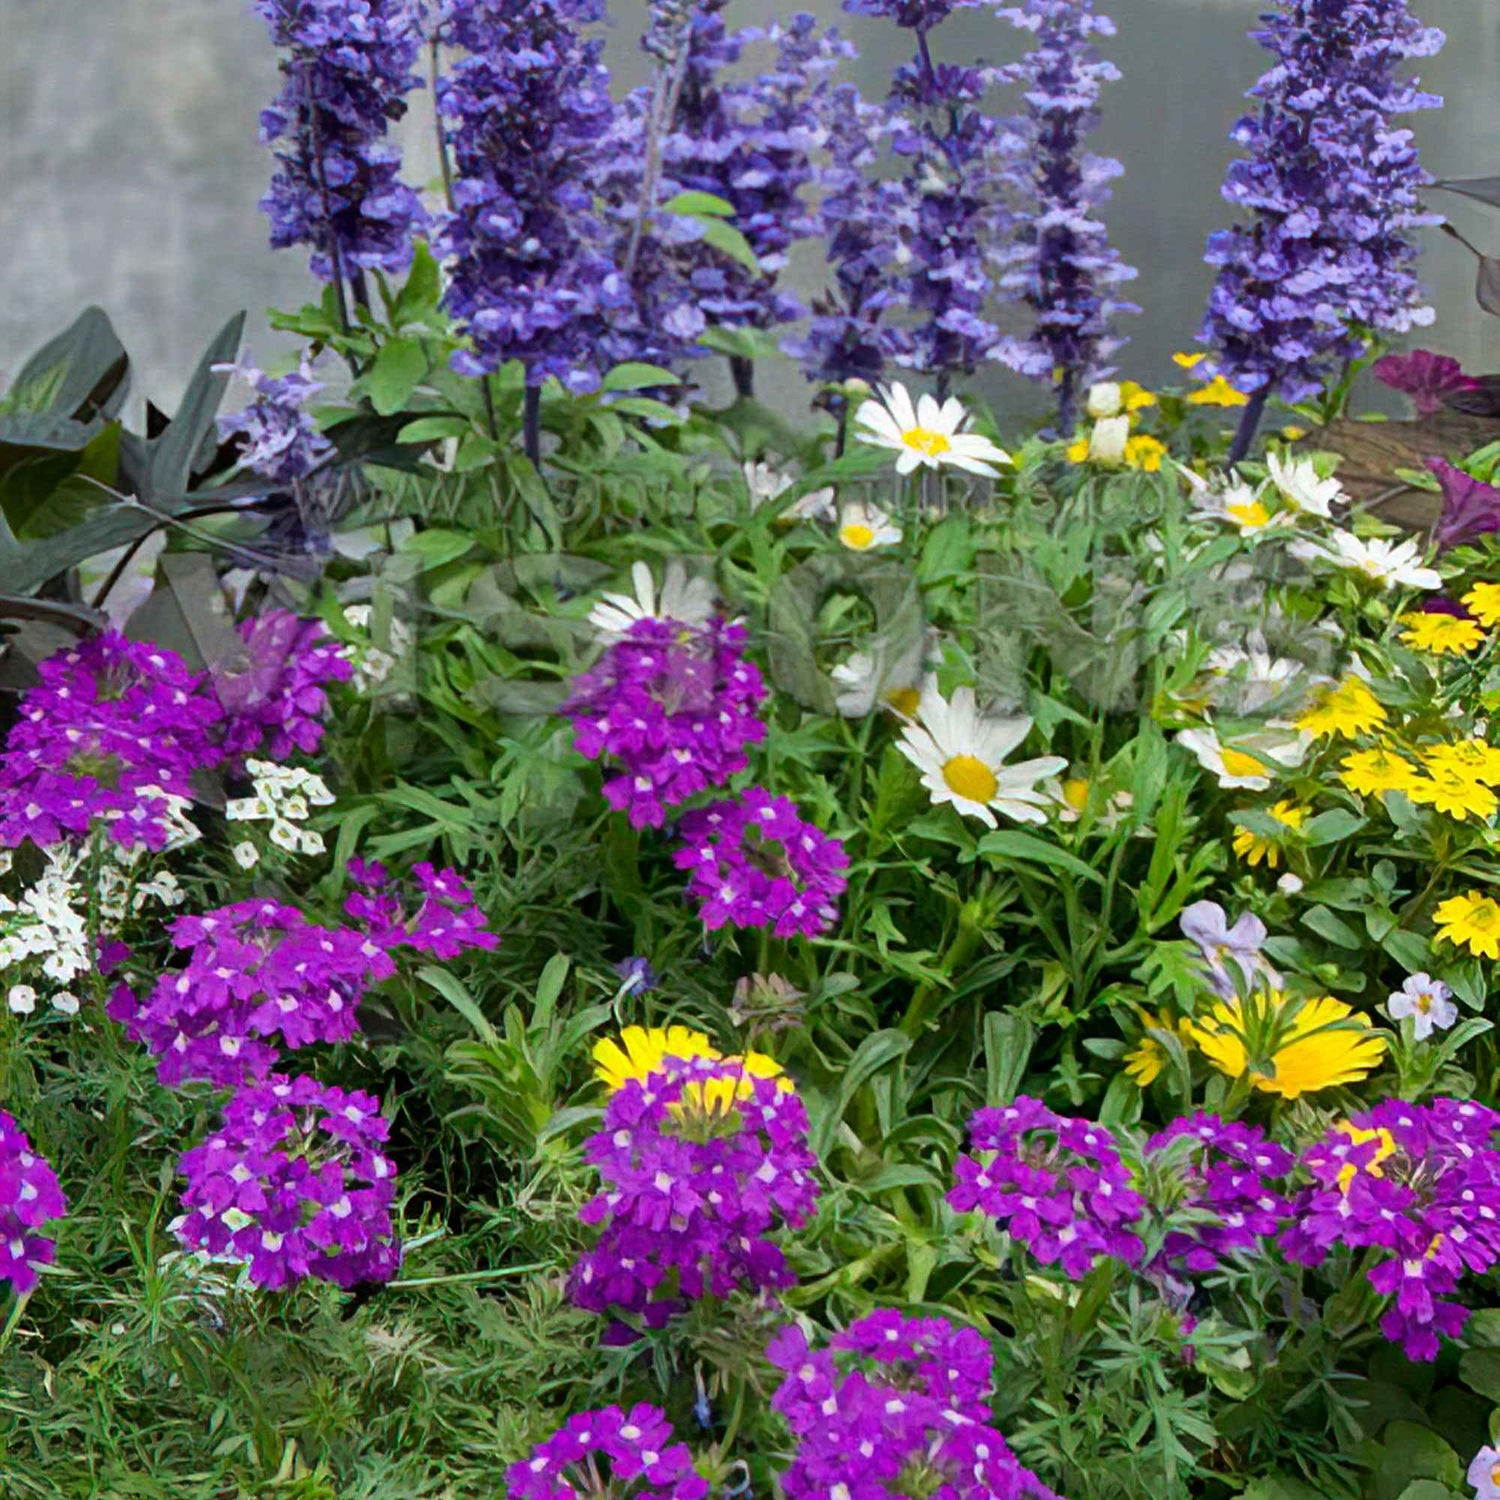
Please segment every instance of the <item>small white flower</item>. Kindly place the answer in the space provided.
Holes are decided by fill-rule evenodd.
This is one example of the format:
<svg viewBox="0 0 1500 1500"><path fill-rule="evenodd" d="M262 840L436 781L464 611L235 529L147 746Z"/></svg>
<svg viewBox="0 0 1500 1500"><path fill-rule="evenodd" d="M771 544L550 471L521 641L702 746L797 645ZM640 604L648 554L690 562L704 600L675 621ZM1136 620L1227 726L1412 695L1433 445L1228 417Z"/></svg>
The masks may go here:
<svg viewBox="0 0 1500 1500"><path fill-rule="evenodd" d="M866 400L855 417L861 440L897 452L896 473L906 476L920 467L938 469L950 466L986 477L997 477L994 465L1009 462L1008 454L987 439L965 430L968 418L962 403L951 397L940 405L933 396L924 393L915 404L905 386L895 382L876 399Z"/></svg>
<svg viewBox="0 0 1500 1500"><path fill-rule="evenodd" d="M80 1002L77 996L67 991L59 991L50 996L50 1004L59 1012L66 1015L76 1015L80 1008Z"/></svg>
<svg viewBox="0 0 1500 1500"><path fill-rule="evenodd" d="M1088 446L1088 461L1102 467L1120 467L1125 463L1131 424L1128 415L1109 416L1096 422L1090 434Z"/></svg>
<svg viewBox="0 0 1500 1500"><path fill-rule="evenodd" d="M1089 417L1097 421L1118 416L1121 412L1122 404L1122 393L1120 385L1116 382L1097 382L1090 387L1087 395L1086 408Z"/></svg>
<svg viewBox="0 0 1500 1500"><path fill-rule="evenodd" d="M231 852L236 863L241 869L248 870L254 868L259 862L259 853L255 844L248 839L235 845Z"/></svg>
<svg viewBox="0 0 1500 1500"><path fill-rule="evenodd" d="M29 1014L34 1011L37 997L34 987L28 984L18 983L9 988L7 996L8 1009L17 1014Z"/></svg>
<svg viewBox="0 0 1500 1500"><path fill-rule="evenodd" d="M1289 896L1297 894L1304 888L1304 882L1300 877L1291 872L1285 872L1277 881L1278 889L1284 894Z"/></svg>
<svg viewBox="0 0 1500 1500"><path fill-rule="evenodd" d="M853 551L863 552L898 543L902 540L903 530L883 511L874 505L859 501L851 501L844 506L840 514L838 537L843 546Z"/></svg>
<svg viewBox="0 0 1500 1500"><path fill-rule="evenodd" d="M1274 767L1296 767L1304 757L1311 738L1304 733L1289 732L1272 727L1235 736L1231 743L1223 743L1214 729L1205 728L1180 731L1176 738L1179 744L1194 754L1201 766L1215 775L1220 787L1266 791L1272 784Z"/></svg>
<svg viewBox="0 0 1500 1500"><path fill-rule="evenodd" d="M1050 755L1007 766L1004 758L1029 735L1033 721L1025 717L994 719L979 714L973 689L964 686L947 701L935 693L922 700L919 723L907 725L897 748L922 773L921 779L935 804L950 803L962 814L980 819L993 828L997 825L995 810L1019 822L1044 824L1050 796L1040 783L1066 769L1067 761Z"/></svg>
<svg viewBox="0 0 1500 1500"><path fill-rule="evenodd" d="M1289 457L1283 459L1274 453L1269 453L1266 460L1271 481L1285 502L1294 509L1329 519L1331 503L1343 497L1343 490L1338 479L1321 479L1312 460Z"/></svg>
<svg viewBox="0 0 1500 1500"><path fill-rule="evenodd" d="M1393 992L1388 997L1388 1013L1393 1020L1412 1019L1415 1038L1420 1041L1427 1039L1435 1029L1447 1031L1458 1019L1458 1010L1451 1000L1452 990L1423 971L1410 976L1399 991Z"/></svg>
<svg viewBox="0 0 1500 1500"><path fill-rule="evenodd" d="M690 579L681 561L673 560L666 566L659 594L650 565L640 560L632 566L631 575L635 592L634 596L606 592L590 612L589 621L595 628L601 643L608 644L627 637L634 626L643 620L670 620L695 628L704 625L714 615L715 591L711 580L700 578Z"/></svg>
<svg viewBox="0 0 1500 1500"><path fill-rule="evenodd" d="M1421 563L1422 552L1417 541L1411 539L1397 543L1381 538L1363 539L1346 530L1335 530L1327 542L1322 544L1310 542L1294 544L1292 552L1305 560L1322 561L1357 572L1387 589L1399 586L1413 589L1430 590L1441 587L1442 579L1439 573Z"/></svg>

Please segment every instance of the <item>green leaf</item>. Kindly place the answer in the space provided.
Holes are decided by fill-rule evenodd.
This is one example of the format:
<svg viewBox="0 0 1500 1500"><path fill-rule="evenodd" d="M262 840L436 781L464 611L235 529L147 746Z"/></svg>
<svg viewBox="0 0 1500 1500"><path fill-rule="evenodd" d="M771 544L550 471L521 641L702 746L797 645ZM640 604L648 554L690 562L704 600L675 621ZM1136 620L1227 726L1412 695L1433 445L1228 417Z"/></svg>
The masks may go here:
<svg viewBox="0 0 1500 1500"><path fill-rule="evenodd" d="M705 215L715 218L733 218L735 211L733 205L721 197L703 191L687 190L675 195L661 206L663 212L681 216L694 216Z"/></svg>
<svg viewBox="0 0 1500 1500"><path fill-rule="evenodd" d="M96 306L90 306L61 334L51 340L29 358L0 402L0 411L13 415L49 413L83 422L116 415L128 391L129 359L106 313Z"/></svg>
<svg viewBox="0 0 1500 1500"><path fill-rule="evenodd" d="M447 969L428 965L417 969L417 977L444 997L486 1043L493 1045L499 1041L498 1035L461 982Z"/></svg>
<svg viewBox="0 0 1500 1500"><path fill-rule="evenodd" d="M392 308L392 323L398 330L408 324L424 322L436 311L441 289L438 263L426 244L419 240L414 243L414 256L410 273Z"/></svg>
<svg viewBox="0 0 1500 1500"><path fill-rule="evenodd" d="M421 342L412 338L398 337L389 340L382 345L369 372L363 378L362 385L377 413L384 416L394 415L405 407L418 383L428 373L429 361L427 353Z"/></svg>
<svg viewBox="0 0 1500 1500"><path fill-rule="evenodd" d="M1460 1358L1459 1367L1461 1377L1470 1388L1500 1406L1500 1349L1490 1348L1472 1348L1465 1351Z"/></svg>
<svg viewBox="0 0 1500 1500"><path fill-rule="evenodd" d="M658 365L640 362L625 362L609 370L603 379L601 389L606 392L646 389L666 386L671 388L681 384L680 376Z"/></svg>
<svg viewBox="0 0 1500 1500"><path fill-rule="evenodd" d="M475 546L475 539L467 533L435 528L412 534L401 546L400 553L413 554L421 559L424 571L436 570L466 555Z"/></svg>
<svg viewBox="0 0 1500 1500"><path fill-rule="evenodd" d="M983 1027L986 1080L985 1103L991 1107L1003 1107L1014 1100L1024 1080L1035 1038L1035 1027L1015 1010L986 1012Z"/></svg>
<svg viewBox="0 0 1500 1500"><path fill-rule="evenodd" d="M1382 949L1409 974L1425 972L1431 960L1430 945L1428 939L1407 930L1396 930L1386 934L1381 943Z"/></svg>
<svg viewBox="0 0 1500 1500"><path fill-rule="evenodd" d="M759 260L753 248L742 232L729 223L719 219L698 220L704 242L736 262L754 275L759 276L764 274Z"/></svg>
<svg viewBox="0 0 1500 1500"><path fill-rule="evenodd" d="M468 418L455 414L421 417L409 422L398 431L397 438L398 443L415 445L428 443L451 437L461 437L471 430L471 424Z"/></svg>
<svg viewBox="0 0 1500 1500"><path fill-rule="evenodd" d="M1347 839L1366 825L1366 819L1346 809L1332 809L1314 817L1305 824L1301 832L1303 842L1310 847L1318 847Z"/></svg>
<svg viewBox="0 0 1500 1500"><path fill-rule="evenodd" d="M1037 864L1068 873L1078 878L1102 885L1104 880L1096 871L1075 856L1040 837L1022 831L1006 829L994 831L984 835L978 841L978 852L993 859L1002 868L1007 861Z"/></svg>
<svg viewBox="0 0 1500 1500"><path fill-rule="evenodd" d="M203 353L176 412L165 432L149 444L149 483L155 499L169 509L180 508L193 473L208 463L218 444L216 417L230 376L226 367L232 364L239 350L246 315L242 312L229 319Z"/></svg>
<svg viewBox="0 0 1500 1500"><path fill-rule="evenodd" d="M820 1158L826 1157L851 1102L862 1087L881 1070L906 1055L912 1045L911 1039L896 1029L886 1029L867 1036L857 1049L847 1065L841 1079L835 1107L825 1113L817 1122L814 1129L814 1150Z"/></svg>
<svg viewBox="0 0 1500 1500"><path fill-rule="evenodd" d="M1302 912L1301 920L1304 925L1336 946L1349 949L1359 949L1363 943L1361 936L1348 924L1326 907L1319 905Z"/></svg>

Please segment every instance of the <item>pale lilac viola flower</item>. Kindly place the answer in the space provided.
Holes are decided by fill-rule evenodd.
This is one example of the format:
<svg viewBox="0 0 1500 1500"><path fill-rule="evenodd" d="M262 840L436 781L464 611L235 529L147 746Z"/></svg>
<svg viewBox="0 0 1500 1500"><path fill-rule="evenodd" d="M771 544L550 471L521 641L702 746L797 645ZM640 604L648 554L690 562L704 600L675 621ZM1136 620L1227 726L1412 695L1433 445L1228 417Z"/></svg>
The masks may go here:
<svg viewBox="0 0 1500 1500"><path fill-rule="evenodd" d="M1474 1500L1500 1500L1500 1450L1486 1444L1476 1454L1467 1472L1467 1482L1475 1488Z"/></svg>
<svg viewBox="0 0 1500 1500"><path fill-rule="evenodd" d="M1180 923L1182 934L1197 945L1208 966L1208 979L1215 991L1226 998L1236 993L1235 978L1227 966L1231 961L1240 977L1247 980L1258 971L1268 972L1260 952L1268 934L1265 925L1250 912L1243 913L1231 926L1224 908L1215 902L1204 900L1192 904L1184 910Z"/></svg>
<svg viewBox="0 0 1500 1500"><path fill-rule="evenodd" d="M1457 1008L1451 1001L1451 988L1422 971L1410 976L1399 991L1391 993L1388 999L1388 1013L1393 1020L1412 1019L1416 1039L1422 1041L1430 1037L1434 1029L1445 1031L1453 1026L1458 1016Z"/></svg>

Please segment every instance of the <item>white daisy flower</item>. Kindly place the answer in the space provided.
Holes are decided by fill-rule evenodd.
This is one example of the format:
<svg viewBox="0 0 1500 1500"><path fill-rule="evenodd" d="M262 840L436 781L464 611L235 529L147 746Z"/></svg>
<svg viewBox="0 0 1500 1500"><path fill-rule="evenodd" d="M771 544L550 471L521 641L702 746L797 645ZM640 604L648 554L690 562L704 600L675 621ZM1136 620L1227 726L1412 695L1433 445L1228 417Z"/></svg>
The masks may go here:
<svg viewBox="0 0 1500 1500"><path fill-rule="evenodd" d="M951 397L940 405L933 396L924 393L915 405L905 386L895 382L879 398L865 401L855 417L861 440L897 452L896 473L907 476L919 467L935 468L954 467L989 478L996 477L995 464L1010 462L1007 454L983 436L964 431L968 416L961 402Z"/></svg>
<svg viewBox="0 0 1500 1500"><path fill-rule="evenodd" d="M1230 743L1224 743L1213 729L1205 728L1181 731L1176 737L1177 742L1194 754L1201 766L1215 775L1220 787L1265 790L1272 785L1276 767L1289 768L1301 764L1311 739L1307 734L1274 727L1236 735Z"/></svg>
<svg viewBox="0 0 1500 1500"><path fill-rule="evenodd" d="M1242 536L1251 536L1267 530L1295 524L1295 513L1288 511L1272 511L1262 502L1261 493L1237 479L1224 489L1205 487L1198 489L1198 499L1192 514L1195 519L1210 520L1234 526Z"/></svg>
<svg viewBox="0 0 1500 1500"><path fill-rule="evenodd" d="M978 713L973 688L963 687L947 701L935 693L921 702L921 723L908 725L897 748L917 768L934 804L951 803L962 815L979 818L992 828L997 826L996 810L1017 822L1044 824L1051 798L1042 783L1066 769L1067 760L1051 755L1006 766L1005 757L1025 740L1033 725L1029 717L990 719Z"/></svg>
<svg viewBox="0 0 1500 1500"><path fill-rule="evenodd" d="M1285 696L1292 685L1304 672L1303 664L1293 659L1272 656L1262 637L1252 637L1247 648L1236 646L1220 646L1211 651L1206 662L1207 670L1226 684L1230 692L1215 695L1219 701L1230 704L1238 716L1251 716Z"/></svg>
<svg viewBox="0 0 1500 1500"><path fill-rule="evenodd" d="M879 547L897 544L902 540L903 530L884 512L874 505L854 501L846 504L840 514L838 537L843 546L855 552L869 551Z"/></svg>
<svg viewBox="0 0 1500 1500"><path fill-rule="evenodd" d="M764 461L758 462L745 462L742 466L742 473L750 496L752 509L758 509L767 502L777 499L793 486L795 481L792 473L780 471Z"/></svg>
<svg viewBox="0 0 1500 1500"><path fill-rule="evenodd" d="M1266 461L1271 481L1285 502L1294 509L1329 519L1331 502L1343 498L1343 490L1338 480L1320 478L1312 461L1289 456L1284 459L1271 452Z"/></svg>
<svg viewBox="0 0 1500 1500"><path fill-rule="evenodd" d="M934 689L936 679L930 676L919 686L914 682L911 664L899 665L883 670L875 656L865 652L855 652L843 662L831 668L830 676L838 686L835 703L839 713L846 717L862 717L878 706L888 709L904 720L913 721L918 717L921 706Z"/></svg>
<svg viewBox="0 0 1500 1500"><path fill-rule="evenodd" d="M674 560L667 565L659 594L650 565L641 560L631 567L635 596L606 593L590 612L589 621L595 628L601 643L608 644L627 636L639 621L668 619L693 627L704 626L714 613L715 595L711 579L689 578L681 562Z"/></svg>
<svg viewBox="0 0 1500 1500"><path fill-rule="evenodd" d="M29 984L19 983L8 988L7 1001L9 1010L16 1014L29 1014L34 1011L37 997L35 988Z"/></svg>
<svg viewBox="0 0 1500 1500"><path fill-rule="evenodd" d="M1442 579L1437 571L1422 564L1420 547L1416 539L1396 542L1381 538L1363 539L1346 530L1335 530L1326 543L1305 542L1292 546L1293 554L1308 561L1324 561L1359 573L1387 590L1398 586L1429 591L1441 587Z"/></svg>

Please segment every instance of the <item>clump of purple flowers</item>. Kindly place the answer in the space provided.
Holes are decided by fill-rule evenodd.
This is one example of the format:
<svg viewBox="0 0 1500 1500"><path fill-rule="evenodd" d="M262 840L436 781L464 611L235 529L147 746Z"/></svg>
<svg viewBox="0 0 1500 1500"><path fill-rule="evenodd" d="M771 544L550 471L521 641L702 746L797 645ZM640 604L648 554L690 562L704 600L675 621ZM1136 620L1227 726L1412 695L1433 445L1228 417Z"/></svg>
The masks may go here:
<svg viewBox="0 0 1500 1500"><path fill-rule="evenodd" d="M1212 348L1206 368L1253 397L1231 458L1242 457L1269 394L1293 403L1314 397L1343 361L1363 354L1371 331L1403 332L1432 319L1411 267L1419 251L1410 231L1438 221L1423 211L1419 193L1431 180L1422 168L1411 132L1393 123L1401 115L1441 104L1396 71L1408 59L1434 55L1444 43L1443 33L1420 25L1404 0L1280 0L1252 36L1273 54L1276 63L1249 93L1258 109L1238 122L1232 136L1247 154L1231 166L1222 192L1227 201L1246 212L1247 222L1211 236L1206 259L1220 269L1199 338Z"/></svg>
<svg viewBox="0 0 1500 1500"><path fill-rule="evenodd" d="M32 1150L27 1136L12 1116L0 1108L0 1283L8 1281L22 1297L38 1284L37 1267L51 1263L55 1255L55 1241L39 1232L51 1222L63 1218L67 1203L50 1165Z"/></svg>
<svg viewBox="0 0 1500 1500"><path fill-rule="evenodd" d="M611 256L605 227L594 213L594 198L614 113L599 42L582 38L579 28L602 19L601 0L448 0L438 39L464 54L437 83L437 102L453 167L453 205L440 230L439 247L451 266L445 305L473 341L453 362L463 374L482 375L513 359L524 363L528 388L537 389L551 376L575 391L596 389L606 316L629 303L628 289Z"/></svg>
<svg viewBox="0 0 1500 1500"><path fill-rule="evenodd" d="M1026 107L1017 179L1023 201L1011 228L1013 247L1003 254L1011 268L1001 279L1001 288L1028 304L1035 314L1035 327L1027 338L1005 340L995 354L1018 371L1057 387L1060 432L1071 434L1077 393L1106 372L1106 362L1123 341L1110 333L1113 316L1139 309L1114 297L1110 288L1137 275L1120 258L1096 212L1109 197L1108 183L1124 171L1118 161L1086 153L1083 140L1098 125L1100 85L1120 78L1117 68L1100 58L1093 39L1114 35L1114 22L1092 10L1091 0L1028 0L999 14L1036 37L1035 49L1006 76L1023 84Z"/></svg>
<svg viewBox="0 0 1500 1500"><path fill-rule="evenodd" d="M453 869L436 870L430 862L417 862L410 871L418 892L403 894L392 888L390 876L382 864L355 859L348 862L349 877L360 888L345 899L345 915L362 924L370 940L387 953L405 946L445 962L472 948L491 952L499 946L499 937L487 929L487 917L476 904L471 890ZM415 899L418 903L414 912L409 909Z"/></svg>
<svg viewBox="0 0 1500 1500"><path fill-rule="evenodd" d="M660 1326L686 1301L725 1296L740 1288L767 1289L789 1285L793 1278L780 1248L768 1236L780 1224L799 1229L809 1219L818 1194L806 1109L784 1078L750 1077L741 1059L667 1059L661 1069L623 1084L607 1104L601 1130L587 1142L586 1159L598 1169L605 1186L579 1213L584 1222L603 1226L597 1245L579 1259L570 1276L570 1292L577 1305L593 1311L641 1315L651 1326Z"/></svg>
<svg viewBox="0 0 1500 1500"><path fill-rule="evenodd" d="M691 1454L684 1443L677 1442L664 1412L643 1402L626 1411L617 1406L573 1414L552 1436L537 1446L527 1459L512 1465L505 1476L511 1500L584 1500L604 1494L634 1500L705 1500L711 1487L694 1470Z"/></svg>
<svg viewBox="0 0 1500 1500"><path fill-rule="evenodd" d="M608 646L597 666L576 678L562 711L574 718L577 751L590 759L615 758L622 772L604 782L603 793L613 808L626 812L633 827L662 826L668 809L707 789L721 786L749 764L745 747L763 740L766 730L757 714L768 693L758 669L742 655L747 636L744 626L716 620L699 629L661 618L637 620L627 635Z"/></svg>
<svg viewBox="0 0 1500 1500"><path fill-rule="evenodd" d="M399 274L412 262L412 234L428 221L417 194L400 179L400 154L389 138L390 126L406 113L406 96L421 82L415 68L423 42L421 5L414 0L254 0L283 56L284 87L275 102L261 114L261 138L275 149L279 167L262 207L271 219L271 243L278 249L301 243L310 246L312 271L326 281L351 284L362 301L362 273L368 269Z"/></svg>
<svg viewBox="0 0 1500 1500"><path fill-rule="evenodd" d="M1475 1103L1439 1098L1425 1106L1390 1100L1336 1128L1302 1155L1301 1164L1312 1180L1294 1202L1293 1221L1279 1241L1289 1260L1316 1267L1338 1248L1375 1249L1386 1253L1367 1273L1372 1288L1393 1300L1381 1320L1381 1332L1415 1361L1436 1359L1441 1337L1458 1337L1470 1310L1450 1298L1466 1272L1484 1274L1500 1259L1500 1153L1494 1145L1500 1114Z"/></svg>
<svg viewBox="0 0 1500 1500"><path fill-rule="evenodd" d="M1199 1112L1178 1120L1146 1142L1146 1170L1171 1172L1175 1180L1174 1214L1160 1254L1160 1263L1174 1272L1195 1275L1215 1271L1225 1256L1257 1249L1262 1239L1276 1236L1291 1211L1283 1188L1295 1161L1291 1153L1269 1141L1257 1126L1227 1122L1215 1115Z"/></svg>
<svg viewBox="0 0 1500 1500"><path fill-rule="evenodd" d="M375 1097L320 1085L314 1078L274 1075L261 1084L240 1089L226 1104L218 1130L182 1155L178 1169L188 1182L181 1201L185 1212L171 1227L184 1247L242 1262L255 1285L275 1290L310 1276L348 1288L360 1282L390 1280L401 1264L390 1212L394 1196L395 1166L383 1150L389 1129Z"/></svg>
<svg viewBox="0 0 1500 1500"><path fill-rule="evenodd" d="M978 1110L970 1124L971 1152L959 1156L947 1202L960 1213L978 1209L1044 1265L1058 1264L1070 1279L1081 1279L1102 1254L1135 1266L1144 1254L1143 1242L1131 1228L1145 1213L1145 1202L1130 1186L1131 1178L1109 1129L1083 1119L1059 1116L1035 1099L1023 1096L1007 1107Z"/></svg>
<svg viewBox="0 0 1500 1500"><path fill-rule="evenodd" d="M189 954L187 966L160 974L149 996L141 1002L126 985L116 989L106 1012L157 1057L160 1082L173 1087L189 1079L230 1086L266 1074L280 1057L274 1038L289 1048L348 1040L358 1032L357 1004L369 985L396 972L394 963L381 943L349 928L326 928L308 920L298 909L272 900L247 900L195 916L176 918L169 927L171 944Z"/></svg>
<svg viewBox="0 0 1500 1500"><path fill-rule="evenodd" d="M312 754L321 746L329 707L327 687L351 678L354 670L347 651L318 620L302 618L289 611L273 608L242 622L236 629L245 645L246 665L236 673L217 669L213 675L213 688L227 715L222 738L226 755L234 757L257 754L279 762L299 751Z"/></svg>
<svg viewBox="0 0 1500 1500"><path fill-rule="evenodd" d="M777 937L820 935L837 921L837 900L845 888L848 859L842 843L801 818L793 801L751 786L736 799L720 801L684 814L679 825L684 846L673 854L677 868L691 872L687 893L699 900L703 926L711 931L730 924L742 928L770 928Z"/></svg>
<svg viewBox="0 0 1500 1500"><path fill-rule="evenodd" d="M1059 1500L1058 1496L1020 1463L1001 1433L991 1425L992 1352L981 1334L937 1318L907 1318L892 1310L878 1310L833 1337L827 1349L812 1349L799 1326L782 1327L766 1350L771 1364L786 1373L772 1400L796 1440L795 1457L779 1480L788 1500L825 1500L829 1496L941 1495L948 1500Z"/></svg>
<svg viewBox="0 0 1500 1500"><path fill-rule="evenodd" d="M308 404L325 386L313 377L311 366L305 355L297 371L273 378L249 362L224 368L250 386L255 396L241 411L217 419L221 438L242 437L238 461L244 467L278 484L289 484L308 475L335 452L332 443L319 431L307 410Z"/></svg>
<svg viewBox="0 0 1500 1500"><path fill-rule="evenodd" d="M112 630L60 651L39 664L39 683L22 695L18 718L0 755L0 847L14 847L28 839L42 847L85 834L95 820L104 821L116 842L161 850L174 834L170 798L193 798L192 774L220 761L216 737L223 711L203 689L203 681L172 651L133 642Z"/></svg>

